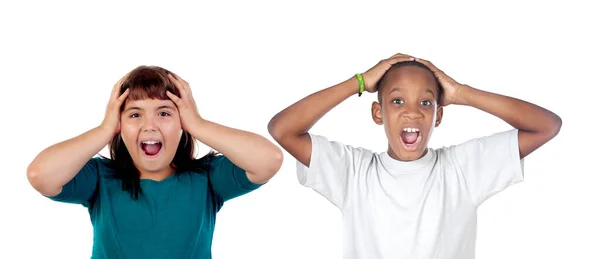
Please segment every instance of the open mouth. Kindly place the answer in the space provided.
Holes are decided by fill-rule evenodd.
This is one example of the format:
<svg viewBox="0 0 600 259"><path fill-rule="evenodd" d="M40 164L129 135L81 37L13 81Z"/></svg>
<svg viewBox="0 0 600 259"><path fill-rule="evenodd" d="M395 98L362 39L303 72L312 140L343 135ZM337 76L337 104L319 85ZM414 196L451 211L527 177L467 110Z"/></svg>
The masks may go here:
<svg viewBox="0 0 600 259"><path fill-rule="evenodd" d="M401 141L405 149L409 151L415 151L419 145L422 139L421 131L419 128L407 127L402 129L402 131L400 135Z"/></svg>
<svg viewBox="0 0 600 259"><path fill-rule="evenodd" d="M146 140L148 141L143 141L140 143L140 147L144 153L145 156L149 158L153 158L157 156L159 156L158 155L162 149L162 142L155 140Z"/></svg>

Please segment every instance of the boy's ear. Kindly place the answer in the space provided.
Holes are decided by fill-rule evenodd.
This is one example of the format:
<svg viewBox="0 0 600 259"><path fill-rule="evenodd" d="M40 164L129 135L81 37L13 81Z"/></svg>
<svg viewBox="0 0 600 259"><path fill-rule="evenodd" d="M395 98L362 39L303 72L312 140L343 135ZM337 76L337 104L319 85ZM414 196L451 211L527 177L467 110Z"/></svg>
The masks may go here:
<svg viewBox="0 0 600 259"><path fill-rule="evenodd" d="M382 125L383 123L381 112L381 105L377 102L374 101L372 104L372 117L374 122L379 125Z"/></svg>
<svg viewBox="0 0 600 259"><path fill-rule="evenodd" d="M441 123L443 115L443 108L441 105L437 107L436 118L435 127L438 127Z"/></svg>

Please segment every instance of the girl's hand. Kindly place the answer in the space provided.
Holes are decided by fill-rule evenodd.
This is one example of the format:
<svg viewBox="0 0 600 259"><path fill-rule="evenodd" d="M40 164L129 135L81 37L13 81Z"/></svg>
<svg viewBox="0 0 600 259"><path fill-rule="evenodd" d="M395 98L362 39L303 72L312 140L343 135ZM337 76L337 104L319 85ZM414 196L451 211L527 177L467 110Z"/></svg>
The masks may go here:
<svg viewBox="0 0 600 259"><path fill-rule="evenodd" d="M101 122L101 127L111 132L115 135L120 132L120 117L121 113L120 109L124 101L127 97L130 89L126 89L123 94L119 94L122 85L124 81L129 75L129 72L119 80L114 86L106 109L105 117L102 123Z"/></svg>
<svg viewBox="0 0 600 259"><path fill-rule="evenodd" d="M372 93L376 92L377 83L391 66L397 63L407 61L413 61L416 59L411 56L399 53L389 58L382 60L376 65L364 73L363 74L365 85L365 91Z"/></svg>
<svg viewBox="0 0 600 259"><path fill-rule="evenodd" d="M440 106L446 106L452 104L457 104L457 94L458 90L466 86L457 82L453 79L447 75L441 70L436 67L430 62L423 59L417 58L416 60L421 63L428 67L434 74L440 83L443 91L441 98L440 97L441 102Z"/></svg>
<svg viewBox="0 0 600 259"><path fill-rule="evenodd" d="M197 107L193 98L192 94L191 89L188 83L175 74L169 73L168 77L171 81L177 88L181 96L179 97L167 90L167 96L177 105L181 122L182 129L190 133L189 128L194 122L202 119L198 112Z"/></svg>

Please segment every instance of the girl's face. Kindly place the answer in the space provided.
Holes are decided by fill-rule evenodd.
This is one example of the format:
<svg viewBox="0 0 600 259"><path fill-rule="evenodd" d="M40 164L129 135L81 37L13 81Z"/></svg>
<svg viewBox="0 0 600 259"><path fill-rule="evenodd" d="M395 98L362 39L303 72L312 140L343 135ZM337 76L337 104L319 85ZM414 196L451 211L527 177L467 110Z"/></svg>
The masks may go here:
<svg viewBox="0 0 600 259"><path fill-rule="evenodd" d="M181 125L178 111L176 106L171 100L149 99L141 100L127 100L121 115L121 136L136 168L140 171L140 177L161 180L167 177L175 171L170 165L174 158L183 132Z"/></svg>

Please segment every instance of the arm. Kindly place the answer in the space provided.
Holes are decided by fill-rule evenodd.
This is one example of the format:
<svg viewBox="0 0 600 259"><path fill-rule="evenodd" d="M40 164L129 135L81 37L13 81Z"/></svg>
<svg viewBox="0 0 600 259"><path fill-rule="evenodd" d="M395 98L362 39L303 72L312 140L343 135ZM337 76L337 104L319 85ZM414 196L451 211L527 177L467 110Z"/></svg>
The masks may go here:
<svg viewBox="0 0 600 259"><path fill-rule="evenodd" d="M283 155L281 150L267 139L257 134L224 126L204 119L199 114L188 83L175 74L169 73L169 78L178 89L180 96L167 92L168 97L177 105L183 129L190 133L192 136L208 146L220 152L237 166L245 170L248 178L252 183L259 184L265 183L275 175L281 166L283 159Z"/></svg>
<svg viewBox="0 0 600 259"><path fill-rule="evenodd" d="M518 139L519 150L521 159L525 157L552 139L559 133L562 123L561 118L552 112L531 103L514 98L484 91L465 85L458 89L455 96L455 104L462 105L467 105L491 114L503 120L518 130L519 128Z"/></svg>
<svg viewBox="0 0 600 259"><path fill-rule="evenodd" d="M97 127L74 138L58 143L47 148L36 156L27 169L27 177L32 187L43 195L49 197L58 195L62 191L62 187L74 178L87 162L105 146L112 138L112 132L108 131L101 127Z"/></svg>
<svg viewBox="0 0 600 259"><path fill-rule="evenodd" d="M128 76L128 74L124 76L114 85L106 111L105 117L101 125L87 132L76 137L51 146L41 152L32 162L27 169L27 177L32 187L45 196L54 196L61 193L63 186L73 179L86 163L96 154L101 151L120 130L120 107L130 91L126 90L123 94L119 94L122 83Z"/></svg>
<svg viewBox="0 0 600 259"><path fill-rule="evenodd" d="M199 117L190 124L189 133L197 139L208 146L220 152L236 165L245 170L250 181L257 184L264 183L274 176L279 169L282 163L283 157L282 151L267 139L257 134L241 130L228 127L203 119Z"/></svg>
<svg viewBox="0 0 600 259"><path fill-rule="evenodd" d="M274 116L268 124L268 128L269 132L280 145L300 162L308 167L310 165L312 144L310 137L307 133L314 124L328 112L343 101L355 94L358 93L359 87L358 81L353 77L341 83L317 92L310 95L293 104ZM383 60L364 74L365 86L365 91L372 93L376 91L376 83L392 65L399 62L413 59L412 57L401 54L396 54L390 58Z"/></svg>
<svg viewBox="0 0 600 259"><path fill-rule="evenodd" d="M528 102L514 98L484 91L470 87L470 86L458 83L427 60L416 59L431 69L442 85L443 91L443 95L442 105L456 104L459 105L467 105L478 109L498 117L519 130L518 135L518 144L521 159L530 154L556 136L559 132L562 125L562 121L560 117L553 113L543 108Z"/></svg>
<svg viewBox="0 0 600 259"><path fill-rule="evenodd" d="M312 126L329 111L346 99L358 92L358 83L355 78L351 78L339 84L314 93L302 99L275 115L270 121L268 125L268 131L277 142L288 152L299 161L306 166L310 165L311 145L311 141L310 137L307 133Z"/></svg>

